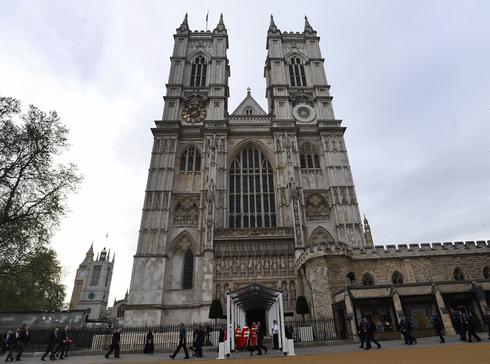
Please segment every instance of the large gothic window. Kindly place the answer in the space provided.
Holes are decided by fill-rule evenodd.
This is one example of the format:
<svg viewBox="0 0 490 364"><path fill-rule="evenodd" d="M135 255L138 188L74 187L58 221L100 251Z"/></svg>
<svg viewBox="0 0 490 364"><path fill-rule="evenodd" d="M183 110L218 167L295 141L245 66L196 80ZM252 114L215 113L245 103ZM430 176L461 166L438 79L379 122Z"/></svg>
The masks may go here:
<svg viewBox="0 0 490 364"><path fill-rule="evenodd" d="M310 143L305 143L301 146L300 155L300 166L301 168L306 170L315 169L319 169L321 168L318 154L315 151L313 147Z"/></svg>
<svg viewBox="0 0 490 364"><path fill-rule="evenodd" d="M206 72L207 66L205 58L202 56L197 56L192 65L191 72L191 77L190 84L191 86L200 87L205 87L206 85Z"/></svg>
<svg viewBox="0 0 490 364"><path fill-rule="evenodd" d="M192 289L193 283L193 271L194 257L192 252L189 248L185 253L184 258L183 279L182 288L185 289Z"/></svg>
<svg viewBox="0 0 490 364"><path fill-rule="evenodd" d="M299 57L294 57L290 59L289 69L291 86L306 86L306 79L304 66L301 61Z"/></svg>
<svg viewBox="0 0 490 364"><path fill-rule="evenodd" d="M196 172L200 171L201 156L198 149L194 146L188 146L182 153L180 159L180 172Z"/></svg>
<svg viewBox="0 0 490 364"><path fill-rule="evenodd" d="M229 175L229 205L230 217L229 224L230 228L268 227L272 227L276 226L275 201L273 179L273 170L268 160L260 150L253 146L248 146L239 151L232 163Z"/></svg>

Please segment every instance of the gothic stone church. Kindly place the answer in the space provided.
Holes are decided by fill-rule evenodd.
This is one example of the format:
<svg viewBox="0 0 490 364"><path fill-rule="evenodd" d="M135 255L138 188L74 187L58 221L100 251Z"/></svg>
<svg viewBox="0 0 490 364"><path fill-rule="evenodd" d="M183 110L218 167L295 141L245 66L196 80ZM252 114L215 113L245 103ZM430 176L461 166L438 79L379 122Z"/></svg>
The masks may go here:
<svg viewBox="0 0 490 364"><path fill-rule="evenodd" d="M230 67L227 56L228 38L222 16L214 31L190 31L187 16L176 32L162 120L157 120L152 131L154 140L138 243L134 261L125 324L158 324L207 321L210 303L215 297L224 301L225 293L254 283L283 291L285 316L294 316L296 296L305 295L313 318L333 318L355 329L355 322L361 315L370 314L386 331L395 330L402 315L411 315L414 323L422 329L429 325L427 319L434 309L441 313L446 329L450 329L449 308L461 308L472 311L481 321L490 297L490 248L485 241L468 242L374 246L367 219L362 222L343 135L346 129L334 113L318 36L306 18L303 32L284 32L279 30L272 18L267 34L265 67L267 112L256 102L249 91L237 108L230 113L228 107Z"/></svg>

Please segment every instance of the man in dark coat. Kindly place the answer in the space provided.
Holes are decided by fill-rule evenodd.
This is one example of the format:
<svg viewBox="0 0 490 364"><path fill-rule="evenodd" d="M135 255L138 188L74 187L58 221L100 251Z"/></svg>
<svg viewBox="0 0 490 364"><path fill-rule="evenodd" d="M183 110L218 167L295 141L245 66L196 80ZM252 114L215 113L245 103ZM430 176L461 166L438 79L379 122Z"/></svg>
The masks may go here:
<svg viewBox="0 0 490 364"><path fill-rule="evenodd" d="M203 348L205 337L205 333L201 325L199 324L195 332L194 339L195 345L196 357L203 357L202 346Z"/></svg>
<svg viewBox="0 0 490 364"><path fill-rule="evenodd" d="M121 332L121 328L119 328L113 333L112 338L111 345L109 350L105 355L106 359L109 359L109 357L114 350L114 358L120 358L120 342L121 338L120 336Z"/></svg>
<svg viewBox="0 0 490 364"><path fill-rule="evenodd" d="M469 313L464 316L465 318L465 323L467 334L468 342L472 343L472 337L475 337L478 342L480 343L481 339L477 334L475 328L477 325L477 323L471 313Z"/></svg>
<svg viewBox="0 0 490 364"><path fill-rule="evenodd" d="M15 358L16 361L19 361L24 350L24 349L27 345L30 339L29 336L29 327L24 326L19 330L17 331L16 336L16 348L17 354Z"/></svg>
<svg viewBox="0 0 490 364"><path fill-rule="evenodd" d="M257 343L258 355L262 355L262 348L265 352L266 355L268 350L267 348L263 343L265 332L264 333L264 328L261 323L260 320L257 324ZM292 327L291 329L290 325L286 331L287 333L287 339L292 339L293 337L291 331Z"/></svg>
<svg viewBox="0 0 490 364"><path fill-rule="evenodd" d="M176 354L177 355L181 348L185 349L184 350L185 355L185 359L189 359L189 355L186 343L187 338L186 337L187 335L185 327L183 323L180 323L179 338L179 342L177 347L173 355L169 355L170 358L175 359Z"/></svg>
<svg viewBox="0 0 490 364"><path fill-rule="evenodd" d="M433 327L440 338L440 343L445 343L445 339L442 333L443 328L442 321L440 317L437 313L434 312L431 318L431 320Z"/></svg>
<svg viewBox="0 0 490 364"><path fill-rule="evenodd" d="M367 321L365 317L361 317L358 328L358 333L360 340L360 344L359 348L364 348L364 347L366 340L366 334L365 336L367 325Z"/></svg>
<svg viewBox="0 0 490 364"><path fill-rule="evenodd" d="M10 330L9 330L5 339L5 349L7 353L8 353L5 361L12 361L14 360L13 356L16 345L16 334L15 334Z"/></svg>
<svg viewBox="0 0 490 364"><path fill-rule="evenodd" d="M417 342L416 338L411 334L412 326L410 319L407 315L404 321L404 331L406 336L406 340L408 340L408 345L416 344Z"/></svg>
<svg viewBox="0 0 490 364"><path fill-rule="evenodd" d="M375 334L377 330L375 325L370 316L368 316L367 319L367 323L365 331L365 339L366 345L365 350L367 350L371 349L371 342L373 342L377 345L377 349L380 349L381 347L380 343L375 339Z"/></svg>
<svg viewBox="0 0 490 364"><path fill-rule="evenodd" d="M58 338L58 328L55 328L54 330L49 333L46 343L46 350L41 359L43 361L44 361L47 355L50 354L50 358L53 358L53 354L55 349Z"/></svg>

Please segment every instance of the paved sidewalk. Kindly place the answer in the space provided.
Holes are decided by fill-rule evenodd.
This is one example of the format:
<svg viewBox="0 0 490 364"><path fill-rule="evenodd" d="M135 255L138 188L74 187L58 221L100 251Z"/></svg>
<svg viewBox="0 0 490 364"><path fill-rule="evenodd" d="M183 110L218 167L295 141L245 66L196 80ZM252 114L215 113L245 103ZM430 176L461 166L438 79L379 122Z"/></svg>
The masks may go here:
<svg viewBox="0 0 490 364"><path fill-rule="evenodd" d="M248 359L252 359L256 362L265 362L272 364L279 360L295 361L302 359L298 363L308 361L308 364L329 362L336 363L342 363L344 358L350 358L349 362L356 363L355 357L359 357L363 362L368 358L374 359L382 353L384 357L394 352L394 362L405 363L407 358L422 353L427 357L428 361L415 360L418 364L426 362L434 363L429 354L433 349L435 357L442 359L441 354L452 352L449 359L453 358L456 360L457 355L469 353L474 355L480 351L485 360L481 363L490 363L490 342L483 333L479 336L483 339L481 343L468 343L460 341L457 337L448 337L445 344L439 344L439 337L422 338L418 340L418 344L407 346L401 340L381 342L382 350L373 349L368 352L358 348L359 344L324 345L320 346L296 347L297 358L284 358L282 352L269 350L267 354L260 357L255 352L252 358L248 352L235 353L231 355L231 360L238 362ZM164 362L168 363L172 361L169 357L169 353L156 353L152 355L138 354L121 354L121 359L105 359L101 351L100 355L75 355L63 360L62 364L91 364L120 362L125 363L141 363ZM217 355L214 351L204 351L204 358L191 358L192 361L200 361L205 362L216 359ZM21 360L27 363L40 362L41 353L37 353L32 357L26 357ZM463 364L480 363L479 359L463 356L468 359ZM184 355L182 349L176 359L183 359ZM445 359L448 364L454 361ZM407 352L400 355L400 351ZM261 360L272 358L275 360ZM386 358L380 360L385 363ZM401 355L400 360L395 359ZM1 361L6 357L0 357Z"/></svg>

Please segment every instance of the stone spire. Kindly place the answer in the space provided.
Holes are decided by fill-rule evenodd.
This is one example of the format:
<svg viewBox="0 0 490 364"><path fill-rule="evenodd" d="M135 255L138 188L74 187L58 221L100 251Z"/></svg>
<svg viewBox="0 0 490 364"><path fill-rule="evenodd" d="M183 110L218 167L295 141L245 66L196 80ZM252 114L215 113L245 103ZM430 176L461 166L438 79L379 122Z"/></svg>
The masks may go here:
<svg viewBox="0 0 490 364"><path fill-rule="evenodd" d="M223 18L223 14L221 14L220 17L219 22L215 29L214 28L214 32L226 32L226 28L224 24Z"/></svg>
<svg viewBox="0 0 490 364"><path fill-rule="evenodd" d="M304 33L307 34L316 34L316 32L312 27L309 22L307 16L305 16L305 20Z"/></svg>
<svg viewBox="0 0 490 364"><path fill-rule="evenodd" d="M176 29L176 32L179 33L188 33L189 31L188 18L188 14L186 13L183 21L179 28Z"/></svg>
<svg viewBox="0 0 490 364"><path fill-rule="evenodd" d="M373 240L371 231L369 223L365 215L364 216L364 222L363 220L364 228L364 235L366 242L368 245L369 246L373 246Z"/></svg>
<svg viewBox="0 0 490 364"><path fill-rule="evenodd" d="M94 254L93 245L93 241L89 249L86 254L86 256L82 264L87 264L89 262L93 261Z"/></svg>
<svg viewBox="0 0 490 364"><path fill-rule="evenodd" d="M270 20L270 25L268 31L270 33L275 33L280 32L280 31L275 24L274 19L272 14L271 13Z"/></svg>

